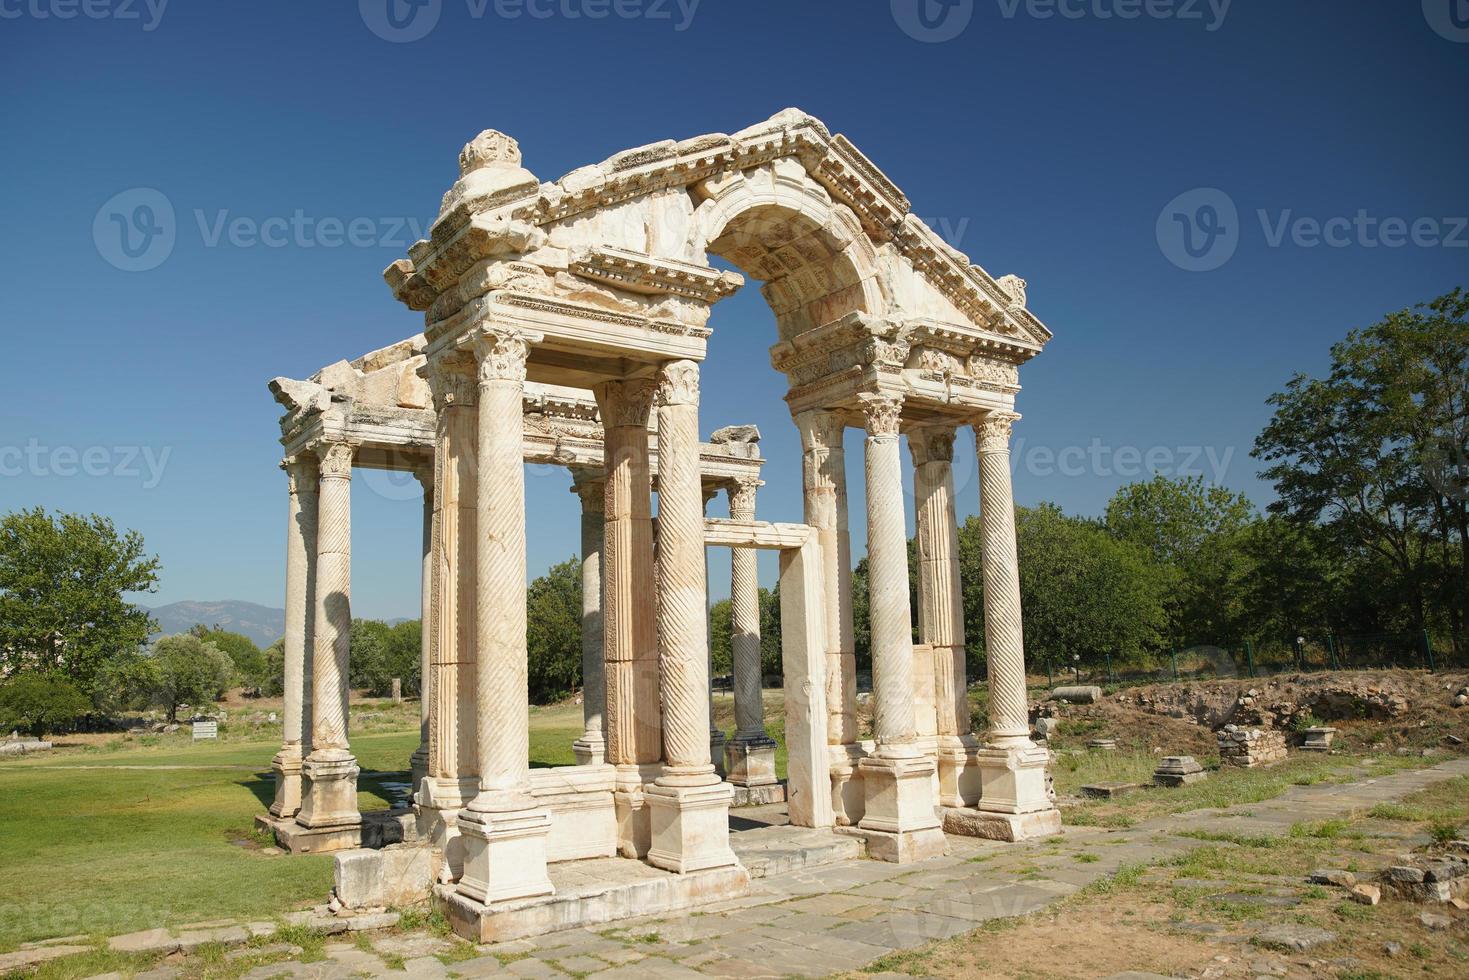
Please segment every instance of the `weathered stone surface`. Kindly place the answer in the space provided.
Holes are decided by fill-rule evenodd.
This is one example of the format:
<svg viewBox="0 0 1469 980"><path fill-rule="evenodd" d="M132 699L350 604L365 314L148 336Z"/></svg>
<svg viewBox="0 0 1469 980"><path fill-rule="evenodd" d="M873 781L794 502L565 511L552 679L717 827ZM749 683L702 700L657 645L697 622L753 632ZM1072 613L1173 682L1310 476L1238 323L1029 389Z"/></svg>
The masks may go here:
<svg viewBox="0 0 1469 980"><path fill-rule="evenodd" d="M134 953L173 952L179 948L177 939L167 930L160 928L131 933L109 938L108 946L113 952Z"/></svg>
<svg viewBox="0 0 1469 980"><path fill-rule="evenodd" d="M362 909L380 906L410 906L428 900L437 870L433 848L426 843L389 846L378 850L356 849L337 853L334 858L334 891L338 900L348 909Z"/></svg>
<svg viewBox="0 0 1469 980"><path fill-rule="evenodd" d="M92 947L76 945L57 945L17 950L12 952L0 954L0 975L22 970L47 961L90 951Z"/></svg>
<svg viewBox="0 0 1469 980"><path fill-rule="evenodd" d="M1132 793L1143 788L1140 784L1132 783L1084 784L1080 789L1082 795L1091 798L1108 799L1118 797Z"/></svg>
<svg viewBox="0 0 1469 980"><path fill-rule="evenodd" d="M1169 787L1183 785L1203 780L1207 776L1201 765L1191 756L1167 756L1161 760L1153 775L1155 785Z"/></svg>
<svg viewBox="0 0 1469 980"><path fill-rule="evenodd" d="M1354 884L1347 890L1352 901L1367 905L1377 905L1381 899L1381 891L1378 886L1369 884Z"/></svg>
<svg viewBox="0 0 1469 980"><path fill-rule="evenodd" d="M1077 704L1091 704L1100 701L1103 695L1101 687L1093 685L1083 685L1081 686L1065 686L1054 689L1050 695L1050 699Z"/></svg>
<svg viewBox="0 0 1469 980"><path fill-rule="evenodd" d="M1278 923L1256 933L1253 938L1254 942L1262 946L1296 952L1304 951L1335 940L1336 934L1324 929L1298 923Z"/></svg>
<svg viewBox="0 0 1469 980"><path fill-rule="evenodd" d="M1285 758L1287 754L1284 734L1278 731L1259 729L1247 729L1231 724L1226 726L1216 734L1221 760L1224 764L1248 768L1273 764Z"/></svg>
<svg viewBox="0 0 1469 980"><path fill-rule="evenodd" d="M1349 871L1332 869L1317 869L1308 876L1308 882L1314 884L1324 884L1344 888L1350 888L1357 883L1356 875Z"/></svg>

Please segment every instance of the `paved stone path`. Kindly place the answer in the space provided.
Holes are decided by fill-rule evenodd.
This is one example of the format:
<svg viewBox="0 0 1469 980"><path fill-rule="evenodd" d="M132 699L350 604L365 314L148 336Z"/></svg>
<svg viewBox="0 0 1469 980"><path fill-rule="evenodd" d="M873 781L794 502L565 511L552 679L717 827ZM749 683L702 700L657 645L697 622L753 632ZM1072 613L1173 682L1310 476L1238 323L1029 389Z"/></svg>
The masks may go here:
<svg viewBox="0 0 1469 980"><path fill-rule="evenodd" d="M355 975L388 973L425 978L511 976L526 978L628 978L817 976L861 968L886 955L968 932L989 920L1032 913L1128 865L1156 865L1205 843L1179 834L1190 831L1284 836L1296 822L1344 817L1469 772L1469 759L1455 759L1421 770L1364 778L1351 783L1295 787L1273 800L1217 810L1199 810L1152 819L1125 830L1070 828L1060 837L1018 846L951 836L948 856L902 867L873 861L856 861L768 876L754 881L750 896L681 916L626 921L613 928L572 930L531 939L471 948L474 957L446 964L437 957L457 945L428 935L393 935L374 939L371 954L350 943L329 943L325 960L313 963L288 961L255 968L245 976L250 980L283 976L342 980Z"/></svg>

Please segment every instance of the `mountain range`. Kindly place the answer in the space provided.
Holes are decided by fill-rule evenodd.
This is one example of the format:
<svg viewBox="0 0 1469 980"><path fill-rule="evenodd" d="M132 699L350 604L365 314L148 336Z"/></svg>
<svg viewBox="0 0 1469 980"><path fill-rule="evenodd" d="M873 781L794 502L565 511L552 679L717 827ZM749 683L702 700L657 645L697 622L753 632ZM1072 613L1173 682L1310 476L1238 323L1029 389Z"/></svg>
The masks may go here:
<svg viewBox="0 0 1469 980"><path fill-rule="evenodd" d="M197 624L243 634L263 649L282 637L284 630L284 610L238 600L204 601L185 600L156 607L144 607L157 622L158 628L148 639L185 632ZM402 616L385 620L390 627L406 620Z"/></svg>

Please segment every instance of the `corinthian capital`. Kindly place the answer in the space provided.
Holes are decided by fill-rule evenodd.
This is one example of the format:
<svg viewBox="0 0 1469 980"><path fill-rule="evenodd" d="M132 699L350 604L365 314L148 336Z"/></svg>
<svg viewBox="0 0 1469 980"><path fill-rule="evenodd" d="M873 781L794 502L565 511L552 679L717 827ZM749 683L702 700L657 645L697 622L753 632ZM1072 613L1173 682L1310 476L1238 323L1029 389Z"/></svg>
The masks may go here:
<svg viewBox="0 0 1469 980"><path fill-rule="evenodd" d="M477 376L480 384L499 381L524 382L526 375L526 365L531 344L540 337L513 329L489 329L475 337L474 348L478 366Z"/></svg>
<svg viewBox="0 0 1469 980"><path fill-rule="evenodd" d="M804 451L828 451L842 448L842 440L845 429L845 422L838 413L822 410L809 410L795 414L794 419L799 431Z"/></svg>
<svg viewBox="0 0 1469 980"><path fill-rule="evenodd" d="M317 492L319 471L316 458L308 454L299 454L285 457L280 464L288 479L288 491L291 495L310 494Z"/></svg>
<svg viewBox="0 0 1469 980"><path fill-rule="evenodd" d="M1013 412L997 411L988 413L974 423L978 451L982 453L1008 452L1013 424L1022 417L1018 414Z"/></svg>
<svg viewBox="0 0 1469 980"><path fill-rule="evenodd" d="M953 448L956 435L954 427L945 425L926 425L912 428L908 433L908 443L915 467L932 462L953 462Z"/></svg>
<svg viewBox="0 0 1469 980"><path fill-rule="evenodd" d="M860 399L865 422L865 428L869 436L880 438L890 437L895 439L899 433L903 400L900 395L876 394L862 394Z"/></svg>
<svg viewBox="0 0 1469 980"><path fill-rule="evenodd" d="M430 365L426 375L432 395L435 411L442 414L447 408L472 406L475 402L476 383L472 364L442 359Z"/></svg>
<svg viewBox="0 0 1469 980"><path fill-rule="evenodd" d="M697 405L699 400L699 367L696 362L688 360L680 360L664 364L659 370L657 386L658 404L666 406L679 405Z"/></svg>
<svg viewBox="0 0 1469 980"><path fill-rule="evenodd" d="M728 486L727 492L731 519L749 521L755 519L757 490L763 481L751 478L734 480Z"/></svg>
<svg viewBox="0 0 1469 980"><path fill-rule="evenodd" d="M327 443L319 447L317 452L320 462L320 479L346 479L350 480L351 476L356 447L353 443L343 441Z"/></svg>
<svg viewBox="0 0 1469 980"><path fill-rule="evenodd" d="M635 426L646 427L649 422L649 416L657 384L651 379L630 380L606 382L598 385L593 389L604 428L623 426Z"/></svg>

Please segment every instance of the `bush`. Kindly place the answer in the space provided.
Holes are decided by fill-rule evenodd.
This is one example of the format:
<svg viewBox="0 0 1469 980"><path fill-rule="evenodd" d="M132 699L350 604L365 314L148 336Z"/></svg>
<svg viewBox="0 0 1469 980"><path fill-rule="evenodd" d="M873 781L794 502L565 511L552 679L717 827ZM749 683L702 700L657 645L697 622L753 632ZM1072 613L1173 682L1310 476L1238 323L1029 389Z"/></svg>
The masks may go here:
<svg viewBox="0 0 1469 980"><path fill-rule="evenodd" d="M176 722L178 707L188 705L197 708L220 697L231 683L234 668L229 656L215 646L189 634L160 638L150 651L153 671L151 703L166 709L169 722Z"/></svg>
<svg viewBox="0 0 1469 980"><path fill-rule="evenodd" d="M0 724L5 728L23 729L37 736L69 726L92 706L72 682L61 675L26 673L14 677L0 688Z"/></svg>
<svg viewBox="0 0 1469 980"><path fill-rule="evenodd" d="M421 680L421 624L419 620L404 621L391 627L379 620L353 620L351 636L350 682L353 687L366 689L370 696L384 697L390 695L393 678L401 679L404 696L417 696Z"/></svg>
<svg viewBox="0 0 1469 980"><path fill-rule="evenodd" d="M229 657L233 666L236 683L248 689L258 690L265 684L267 664L265 656L252 640L242 634L216 628L201 633L200 639L217 647Z"/></svg>

